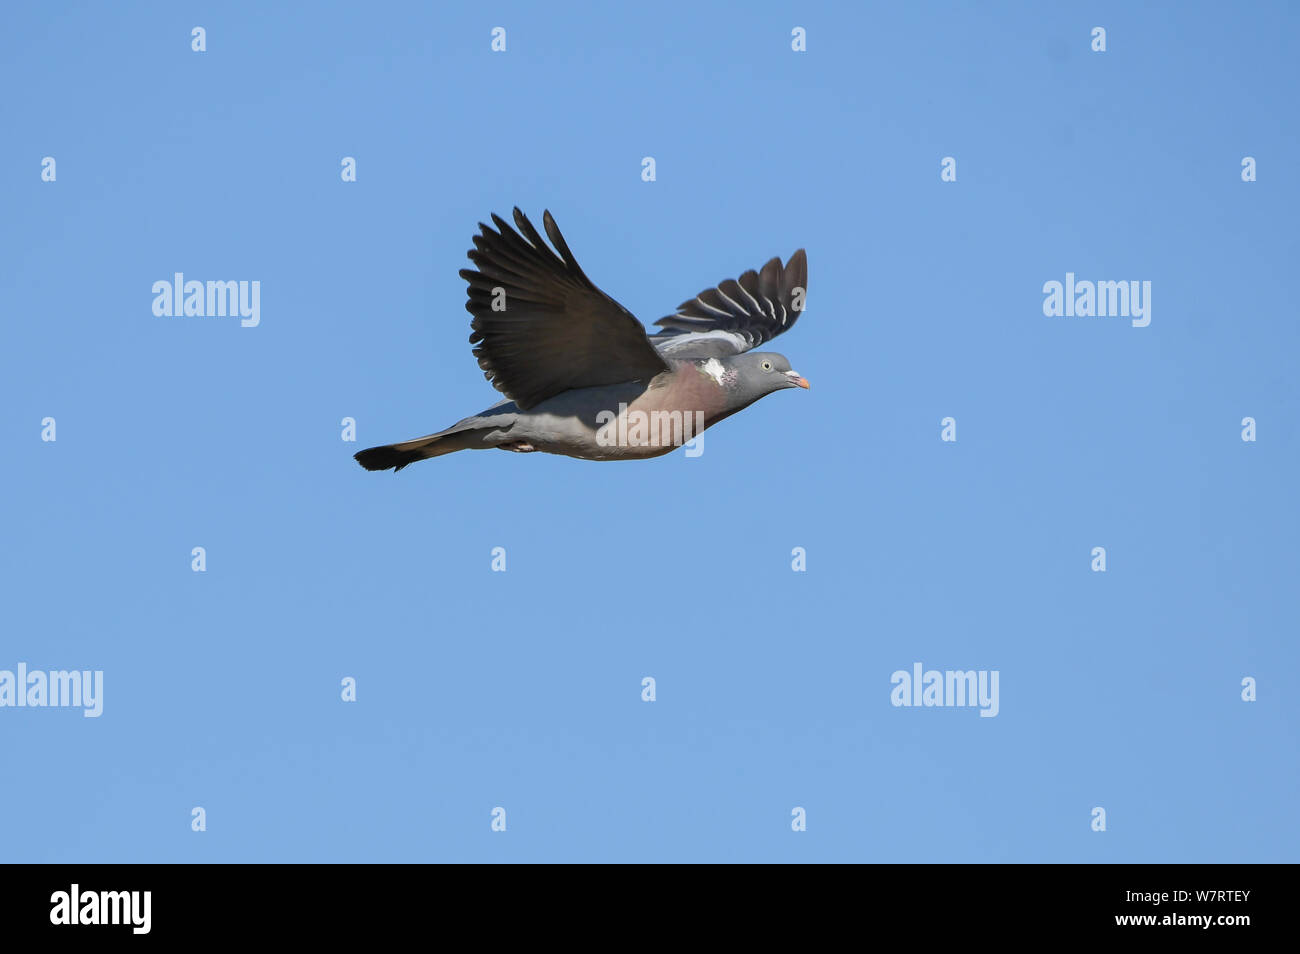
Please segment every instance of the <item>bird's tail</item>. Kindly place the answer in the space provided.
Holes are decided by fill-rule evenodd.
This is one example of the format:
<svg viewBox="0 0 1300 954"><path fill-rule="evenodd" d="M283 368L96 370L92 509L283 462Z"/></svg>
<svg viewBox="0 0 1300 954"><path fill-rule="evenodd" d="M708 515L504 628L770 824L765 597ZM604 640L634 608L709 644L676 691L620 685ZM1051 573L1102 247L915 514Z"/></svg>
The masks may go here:
<svg viewBox="0 0 1300 954"><path fill-rule="evenodd" d="M442 432L405 442L369 448L356 453L354 457L366 470L373 471L392 469L399 472L403 467L420 460L440 456L472 447L484 447L481 436L484 429L460 429L454 427Z"/></svg>

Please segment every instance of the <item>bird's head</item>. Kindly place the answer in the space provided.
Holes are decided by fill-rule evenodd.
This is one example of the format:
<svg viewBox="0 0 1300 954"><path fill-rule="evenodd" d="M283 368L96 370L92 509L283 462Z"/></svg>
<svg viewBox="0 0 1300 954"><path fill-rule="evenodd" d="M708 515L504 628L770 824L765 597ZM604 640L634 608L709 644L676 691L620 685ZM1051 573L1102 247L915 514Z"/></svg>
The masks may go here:
<svg viewBox="0 0 1300 954"><path fill-rule="evenodd" d="M786 388L810 388L809 381L791 368L789 360L783 355L775 352L748 352L729 359L728 364L736 373L742 388L752 394L763 395Z"/></svg>

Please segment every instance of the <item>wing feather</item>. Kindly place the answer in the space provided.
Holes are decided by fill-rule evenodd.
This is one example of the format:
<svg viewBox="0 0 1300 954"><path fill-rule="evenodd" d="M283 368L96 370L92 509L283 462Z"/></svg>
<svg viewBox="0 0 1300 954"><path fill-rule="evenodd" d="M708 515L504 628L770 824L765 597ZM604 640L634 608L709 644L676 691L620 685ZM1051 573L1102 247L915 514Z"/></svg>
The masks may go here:
<svg viewBox="0 0 1300 954"><path fill-rule="evenodd" d="M621 305L597 288L584 273L548 211L543 214L544 229L554 249L548 246L525 215L515 207L514 219L518 232L496 214L491 216L494 228L480 222L480 234L473 236L474 248L467 253L475 268L459 271L468 284L466 308L472 316L470 343L486 378L521 409L527 409L563 391L651 378L669 367L636 318Z"/></svg>
<svg viewBox="0 0 1300 954"><path fill-rule="evenodd" d="M792 327L803 310L807 283L807 263L805 250L799 248L783 266L779 257L771 258L759 271L747 270L737 279L727 279L679 305L676 312L655 322L662 330L650 338L661 353L676 358L716 357L748 351L772 339Z"/></svg>

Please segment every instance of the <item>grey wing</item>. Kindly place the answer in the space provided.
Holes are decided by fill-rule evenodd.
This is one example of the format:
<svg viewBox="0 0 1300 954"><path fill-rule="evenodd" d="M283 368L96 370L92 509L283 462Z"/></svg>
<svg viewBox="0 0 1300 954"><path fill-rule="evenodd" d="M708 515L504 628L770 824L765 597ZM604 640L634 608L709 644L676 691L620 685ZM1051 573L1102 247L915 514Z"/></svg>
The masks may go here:
<svg viewBox="0 0 1300 954"><path fill-rule="evenodd" d="M518 207L513 209L517 232L495 214L492 218L497 230L480 223L481 234L474 237L475 248L467 254L478 270L463 269L460 274L469 284L466 308L473 316L471 342L486 379L524 410L563 391L647 379L669 369L665 359L655 349L640 322L620 304L601 291L584 275L548 211L544 213L544 228L556 251L550 249Z"/></svg>
<svg viewBox="0 0 1300 954"><path fill-rule="evenodd" d="M805 250L799 248L783 266L779 258L772 258L758 271L748 270L736 279L729 279L681 304L675 313L655 322L664 329L649 338L662 355L674 358L704 358L738 354L753 349L790 328L804 310L807 284L807 262Z"/></svg>

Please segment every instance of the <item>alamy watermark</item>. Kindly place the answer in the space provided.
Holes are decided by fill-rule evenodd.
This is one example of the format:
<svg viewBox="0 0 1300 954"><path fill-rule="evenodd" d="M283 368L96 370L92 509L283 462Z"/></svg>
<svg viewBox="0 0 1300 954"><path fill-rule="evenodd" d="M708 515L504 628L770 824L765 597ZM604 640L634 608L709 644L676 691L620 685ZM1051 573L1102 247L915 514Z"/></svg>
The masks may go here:
<svg viewBox="0 0 1300 954"><path fill-rule="evenodd" d="M1064 283L1053 280L1044 283L1042 290L1044 294L1043 314L1048 317L1131 317L1132 327L1147 327L1151 320L1151 281L1076 281L1074 272L1067 272Z"/></svg>
<svg viewBox="0 0 1300 954"><path fill-rule="evenodd" d="M241 317L241 327L256 327L260 322L260 281L209 281L185 280L182 272L176 272L171 281L160 280L153 283L152 290L155 297L151 308L156 317Z"/></svg>
<svg viewBox="0 0 1300 954"><path fill-rule="evenodd" d="M151 891L103 891L83 890L78 883L71 883L69 891L56 891L51 896L50 922L54 925L115 925L130 926L135 935L149 934L151 927Z"/></svg>
<svg viewBox="0 0 1300 954"><path fill-rule="evenodd" d="M597 445L604 447L668 447L687 446L687 456L698 456L703 452L702 435L706 427L704 411L659 410L651 411L629 410L627 403L620 403L618 411L602 410L596 414L597 432L595 438Z"/></svg>
<svg viewBox="0 0 1300 954"><path fill-rule="evenodd" d="M923 669L922 663L915 661L911 671L898 670L891 675L891 704L896 707L979 707L981 717L996 717L999 711L999 670L941 671Z"/></svg>
<svg viewBox="0 0 1300 954"><path fill-rule="evenodd" d="M0 670L0 708L81 707L85 718L99 717L103 710L103 671L28 670L26 662L18 662L16 671Z"/></svg>

